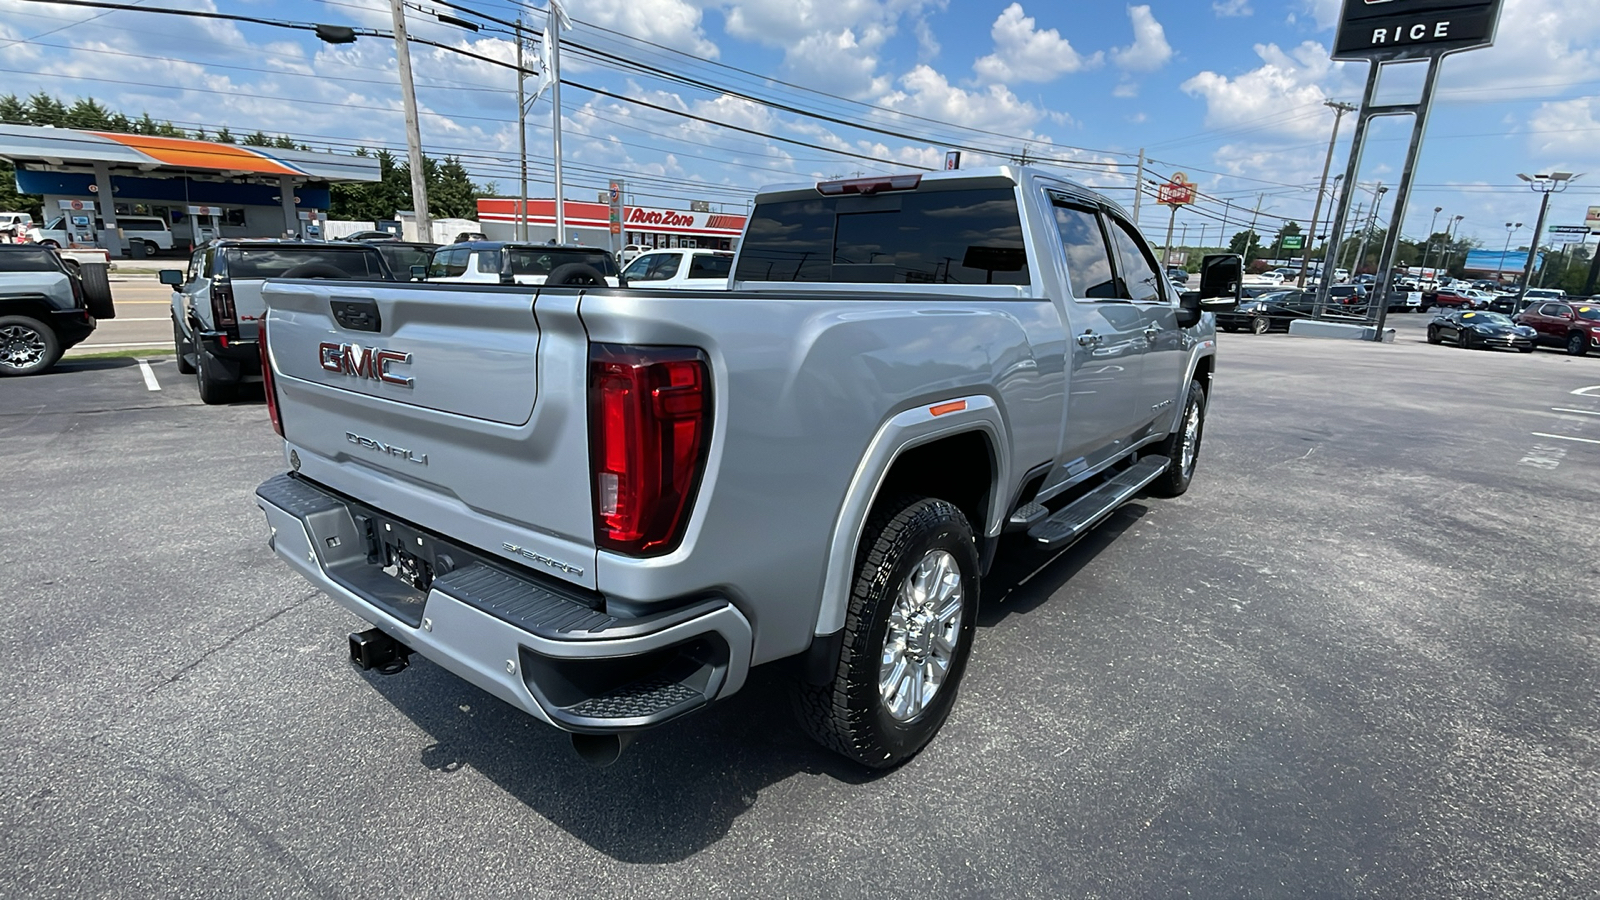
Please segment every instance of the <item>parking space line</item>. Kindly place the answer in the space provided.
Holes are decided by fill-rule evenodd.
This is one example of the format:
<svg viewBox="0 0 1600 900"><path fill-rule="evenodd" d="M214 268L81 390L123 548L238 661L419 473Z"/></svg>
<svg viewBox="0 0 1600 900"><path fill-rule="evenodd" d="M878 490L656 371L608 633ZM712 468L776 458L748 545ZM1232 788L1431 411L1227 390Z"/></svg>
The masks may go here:
<svg viewBox="0 0 1600 900"><path fill-rule="evenodd" d="M171 317L119 317L113 321L120 322L147 322L166 321Z"/></svg>
<svg viewBox="0 0 1600 900"><path fill-rule="evenodd" d="M116 343L86 343L77 345L74 349L79 350L146 348L154 350L161 349L163 345L158 341L148 341L146 342Z"/></svg>
<svg viewBox="0 0 1600 900"><path fill-rule="evenodd" d="M1555 439L1600 445L1600 440L1594 439L1568 436L1545 433L1535 432L1531 435Z"/></svg>
<svg viewBox="0 0 1600 900"><path fill-rule="evenodd" d="M1600 393L1590 393L1600 391L1600 385L1594 385L1576 389L1570 392L1572 395L1585 396L1595 396L1600 397Z"/></svg>
<svg viewBox="0 0 1600 900"><path fill-rule="evenodd" d="M1574 409L1570 408L1552 407L1553 411L1570 413L1574 413L1591 416L1600 416L1600 411Z"/></svg>
<svg viewBox="0 0 1600 900"><path fill-rule="evenodd" d="M141 359L137 361L143 377L146 386L149 391L160 391L161 388L147 360Z"/></svg>

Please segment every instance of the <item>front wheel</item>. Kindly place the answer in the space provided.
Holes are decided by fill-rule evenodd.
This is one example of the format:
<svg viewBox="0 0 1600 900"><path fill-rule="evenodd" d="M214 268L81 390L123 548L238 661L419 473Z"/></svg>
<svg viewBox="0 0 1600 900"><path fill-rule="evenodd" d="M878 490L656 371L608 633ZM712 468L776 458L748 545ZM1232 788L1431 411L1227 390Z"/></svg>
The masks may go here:
<svg viewBox="0 0 1600 900"><path fill-rule="evenodd" d="M1251 324L1251 332L1256 335L1261 335L1265 334L1270 330L1271 324L1269 319L1263 316L1259 316L1252 319Z"/></svg>
<svg viewBox="0 0 1600 900"><path fill-rule="evenodd" d="M979 564L973 530L961 510L945 500L906 495L880 502L864 530L839 659L828 684L798 683L794 696L800 723L818 743L869 768L888 769L909 760L931 740L949 716L972 644L979 596Z"/></svg>
<svg viewBox="0 0 1600 900"><path fill-rule="evenodd" d="M1430 326L1427 331L1426 343L1437 345L1442 343L1442 339L1438 328Z"/></svg>
<svg viewBox="0 0 1600 900"><path fill-rule="evenodd" d="M1155 453L1166 456L1170 461L1168 469L1150 485L1152 492L1161 497L1176 497L1186 492L1193 478L1202 439L1207 397L1199 382L1191 382L1178 428L1161 443Z"/></svg>
<svg viewBox="0 0 1600 900"><path fill-rule="evenodd" d="M1566 351L1569 356L1583 356L1587 353L1588 345L1587 337L1582 332L1573 332L1568 337L1566 345Z"/></svg>

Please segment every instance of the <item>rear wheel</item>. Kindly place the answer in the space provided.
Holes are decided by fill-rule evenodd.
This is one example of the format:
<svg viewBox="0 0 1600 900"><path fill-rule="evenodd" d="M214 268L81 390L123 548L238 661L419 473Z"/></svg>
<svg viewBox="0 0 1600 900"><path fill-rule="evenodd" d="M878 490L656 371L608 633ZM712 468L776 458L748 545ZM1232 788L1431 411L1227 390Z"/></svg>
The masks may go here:
<svg viewBox="0 0 1600 900"><path fill-rule="evenodd" d="M47 369L60 359L63 349L55 332L43 323L29 316L0 316L0 376L20 376L36 374Z"/></svg>
<svg viewBox="0 0 1600 900"><path fill-rule="evenodd" d="M909 760L931 740L949 716L972 644L979 595L978 558L972 528L959 508L938 498L904 496L879 503L863 534L841 651L832 679L826 685L799 684L794 695L801 725L822 745L873 769L888 769Z"/></svg>
<svg viewBox="0 0 1600 900"><path fill-rule="evenodd" d="M1459 345L1462 349L1473 349L1474 345L1474 340L1472 332L1464 329L1459 332L1457 340Z"/></svg>
<svg viewBox="0 0 1600 900"><path fill-rule="evenodd" d="M220 378L216 371L218 364L203 347L197 347L195 371L199 396L203 403L210 405L227 403L236 399L238 392L237 383Z"/></svg>
<svg viewBox="0 0 1600 900"><path fill-rule="evenodd" d="M1587 353L1588 345L1587 337L1581 332L1572 332L1568 337L1566 345L1566 351L1569 356L1583 356Z"/></svg>

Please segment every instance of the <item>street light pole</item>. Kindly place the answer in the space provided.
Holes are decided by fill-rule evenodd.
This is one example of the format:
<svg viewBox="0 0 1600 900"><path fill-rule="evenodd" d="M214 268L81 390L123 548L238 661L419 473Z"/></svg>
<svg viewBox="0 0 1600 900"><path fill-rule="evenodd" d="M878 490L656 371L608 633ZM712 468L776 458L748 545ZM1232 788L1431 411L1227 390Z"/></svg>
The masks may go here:
<svg viewBox="0 0 1600 900"><path fill-rule="evenodd" d="M1446 277L1448 277L1448 270L1453 253L1454 236L1459 227L1460 222L1464 219L1464 215L1456 215L1447 224L1445 250L1443 258L1443 264L1441 268L1445 270Z"/></svg>
<svg viewBox="0 0 1600 900"><path fill-rule="evenodd" d="M402 0L391 0L391 8L396 57L404 110L412 194L418 241L433 242L432 226L427 197L425 165L421 145L417 105L409 51L409 43Z"/></svg>
<svg viewBox="0 0 1600 900"><path fill-rule="evenodd" d="M1507 222L1505 224L1508 234L1502 254L1501 260L1497 269L1497 282L1504 271L1505 258L1509 252L1509 245L1512 239L1514 232L1522 227L1523 223L1517 222L1518 223Z"/></svg>
<svg viewBox="0 0 1600 900"><path fill-rule="evenodd" d="M1433 211L1433 217L1432 217L1426 239L1425 250L1421 265L1422 272L1419 273L1419 283L1426 278L1427 263L1431 255L1432 245L1432 237L1438 216L1443 208L1436 206Z"/></svg>
<svg viewBox="0 0 1600 900"><path fill-rule="evenodd" d="M1359 272L1365 258L1365 251L1381 205L1383 196L1389 189L1380 182L1376 188L1375 200L1368 217L1363 226L1360 244L1354 264L1351 268L1353 274Z"/></svg>
<svg viewBox="0 0 1600 900"><path fill-rule="evenodd" d="M1548 175L1542 174L1531 176L1519 173L1517 177L1530 185L1533 190L1542 194L1540 210L1523 271L1522 282L1517 299L1517 308L1520 308L1528 290L1531 285L1532 271L1546 218L1551 194L1564 191L1570 183L1582 176L1566 172L1556 172Z"/></svg>

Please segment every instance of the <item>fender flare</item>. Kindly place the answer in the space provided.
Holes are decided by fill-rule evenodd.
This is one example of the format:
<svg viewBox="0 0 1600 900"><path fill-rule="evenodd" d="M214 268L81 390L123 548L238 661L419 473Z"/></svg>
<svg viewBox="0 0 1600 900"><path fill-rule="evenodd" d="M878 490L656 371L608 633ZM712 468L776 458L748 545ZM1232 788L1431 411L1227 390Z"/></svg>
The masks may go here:
<svg viewBox="0 0 1600 900"><path fill-rule="evenodd" d="M969 395L921 405L889 417L873 436L853 476L835 522L829 547L814 635L830 635L843 628L848 607L857 548L868 517L886 477L900 456L913 448L963 433L978 432L986 436L994 456L994 469L986 523L974 523L986 538L998 538L1007 515L1005 490L1012 478L1008 429L995 400L987 395Z"/></svg>
<svg viewBox="0 0 1600 900"><path fill-rule="evenodd" d="M1212 336L1198 339L1190 356L1182 382L1177 386L1178 392L1172 415L1165 433L1170 433L1177 428L1180 417L1186 405L1186 399L1189 384L1193 382L1201 360L1208 358L1214 359L1216 355L1216 341L1214 333ZM1209 393L1206 401L1209 405Z"/></svg>

